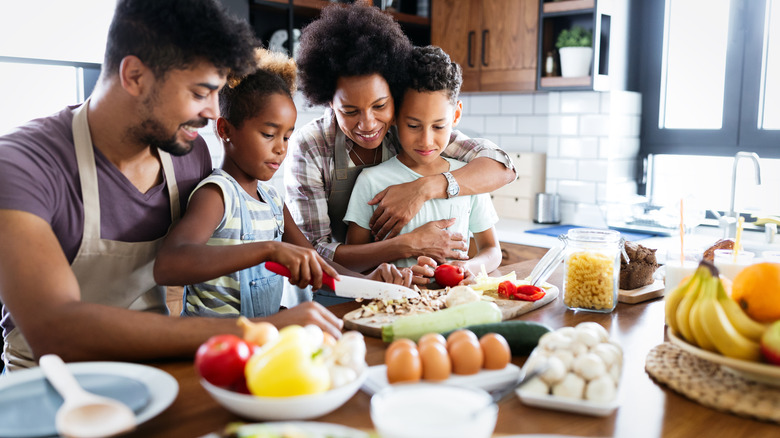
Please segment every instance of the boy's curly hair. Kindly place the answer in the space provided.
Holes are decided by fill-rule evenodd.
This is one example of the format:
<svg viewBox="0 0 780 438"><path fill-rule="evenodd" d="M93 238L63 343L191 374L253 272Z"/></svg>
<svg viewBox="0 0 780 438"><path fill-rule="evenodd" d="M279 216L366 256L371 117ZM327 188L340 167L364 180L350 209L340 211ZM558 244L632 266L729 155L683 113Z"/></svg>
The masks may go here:
<svg viewBox="0 0 780 438"><path fill-rule="evenodd" d="M422 47L414 47L409 64L409 80L406 88L422 92L445 91L452 105L457 102L462 82L462 70L458 63L452 61L447 53L437 46L430 45Z"/></svg>
<svg viewBox="0 0 780 438"><path fill-rule="evenodd" d="M255 56L257 70L250 74L245 76L232 73L228 76L227 84L219 93L220 114L236 128L240 128L244 122L258 114L266 106L266 96L278 93L285 94L291 98L296 88L296 79L297 73L295 61L284 54L257 48Z"/></svg>
<svg viewBox="0 0 780 438"><path fill-rule="evenodd" d="M382 12L376 7L353 4L349 6L334 5L324 8L319 19L315 20L303 29L297 59L300 77L300 88L311 105L325 105L332 101L336 91L337 80L341 77L358 76L378 74L386 80L394 97L403 92L403 86L406 76L407 60L412 48L411 43L398 24L391 16Z"/></svg>
<svg viewBox="0 0 780 438"><path fill-rule="evenodd" d="M254 49L260 45L251 28L245 21L228 15L216 0L119 0L109 29L103 67L105 74L110 75L116 74L123 58L130 55L137 56L157 77L164 78L166 73L173 69L184 69L204 60L211 63L222 72L234 71L246 74L253 68L252 62Z"/></svg>

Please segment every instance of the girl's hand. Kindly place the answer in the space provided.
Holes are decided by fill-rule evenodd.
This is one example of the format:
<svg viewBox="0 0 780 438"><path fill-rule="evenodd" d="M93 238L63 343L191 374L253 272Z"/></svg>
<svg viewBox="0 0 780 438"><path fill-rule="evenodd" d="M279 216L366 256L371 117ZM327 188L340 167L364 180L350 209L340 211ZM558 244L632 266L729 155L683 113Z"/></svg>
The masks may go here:
<svg viewBox="0 0 780 438"><path fill-rule="evenodd" d="M283 242L277 242L270 260L274 261L281 264L289 269L291 274L289 280L290 283L301 288L311 285L315 290L322 288L322 276L323 271L336 279L340 278L338 272L331 266L312 248L307 248Z"/></svg>
<svg viewBox="0 0 780 438"><path fill-rule="evenodd" d="M412 278L413 274L411 269L409 268L398 269L395 265L387 263L383 263L366 276L369 279L382 282L402 285L409 288L412 284Z"/></svg>
<svg viewBox="0 0 780 438"><path fill-rule="evenodd" d="M472 284L476 283L475 275L470 269L470 264L468 261L458 260L452 260L447 262L447 264L460 267L464 270L464 279L458 285L465 285Z"/></svg>
<svg viewBox="0 0 780 438"><path fill-rule="evenodd" d="M411 269L413 273L413 283L419 285L426 285L431 282L434 275L434 271L437 265L435 260L426 256L421 256L417 258L418 264L414 266Z"/></svg>

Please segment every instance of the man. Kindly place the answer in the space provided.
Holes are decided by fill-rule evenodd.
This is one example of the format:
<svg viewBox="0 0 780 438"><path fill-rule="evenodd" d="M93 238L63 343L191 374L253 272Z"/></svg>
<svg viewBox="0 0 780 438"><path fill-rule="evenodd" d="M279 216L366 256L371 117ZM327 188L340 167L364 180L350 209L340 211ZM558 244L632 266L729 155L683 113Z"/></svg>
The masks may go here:
<svg viewBox="0 0 780 438"><path fill-rule="evenodd" d="M211 334L239 332L234 320L168 317L163 289L153 283L152 268L156 251L171 224L178 219L192 188L212 170L207 147L196 131L218 115L217 97L229 70L241 72L253 66L253 52L257 43L248 24L227 16L215 0L119 0L110 28L102 72L92 96L85 103L28 123L0 138L0 234L4 239L0 259L0 295L4 344L3 358L8 370L34 366L36 358L51 352L67 360L138 360L191 355ZM316 303L305 303L268 319L276 325L315 323L337 336L342 322Z"/></svg>

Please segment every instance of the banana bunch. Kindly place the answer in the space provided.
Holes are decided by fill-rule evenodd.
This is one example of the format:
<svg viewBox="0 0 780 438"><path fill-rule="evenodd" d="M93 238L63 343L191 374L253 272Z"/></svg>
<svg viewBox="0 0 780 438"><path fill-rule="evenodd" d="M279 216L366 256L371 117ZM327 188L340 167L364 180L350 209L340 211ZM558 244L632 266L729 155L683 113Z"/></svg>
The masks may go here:
<svg viewBox="0 0 780 438"><path fill-rule="evenodd" d="M702 262L691 278L682 283L665 298L666 323L675 334L707 351L716 352L728 357L757 362L760 358L760 339L767 327L753 320L728 296L715 268L711 263Z"/></svg>

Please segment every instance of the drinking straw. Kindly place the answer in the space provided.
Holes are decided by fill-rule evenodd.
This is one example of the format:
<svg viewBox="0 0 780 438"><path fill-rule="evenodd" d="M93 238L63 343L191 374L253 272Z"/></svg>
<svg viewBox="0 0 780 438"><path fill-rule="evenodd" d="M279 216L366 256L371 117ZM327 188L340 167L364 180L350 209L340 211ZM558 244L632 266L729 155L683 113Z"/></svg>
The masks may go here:
<svg viewBox="0 0 780 438"><path fill-rule="evenodd" d="M680 202L680 266L684 266L684 227L683 204L683 200L681 197Z"/></svg>
<svg viewBox="0 0 780 438"><path fill-rule="evenodd" d="M744 216L739 216L734 247L733 254L733 263L737 263L737 258L739 250L741 240L741 236L744 224Z"/></svg>

